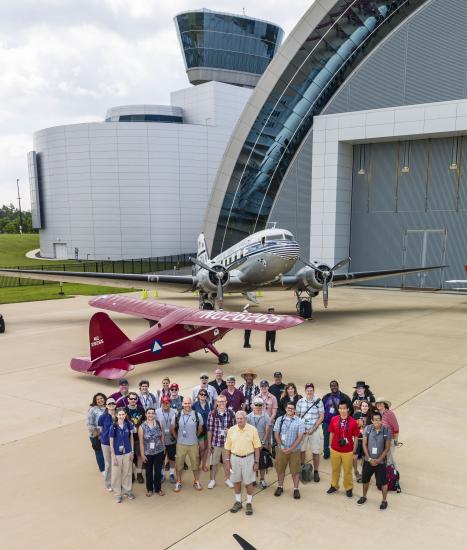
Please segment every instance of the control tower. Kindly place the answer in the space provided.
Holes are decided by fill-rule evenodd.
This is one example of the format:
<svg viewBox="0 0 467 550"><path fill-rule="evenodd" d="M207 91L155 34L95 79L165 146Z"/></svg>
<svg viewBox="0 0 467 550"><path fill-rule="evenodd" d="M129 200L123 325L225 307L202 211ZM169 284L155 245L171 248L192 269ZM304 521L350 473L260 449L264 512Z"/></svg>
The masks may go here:
<svg viewBox="0 0 467 550"><path fill-rule="evenodd" d="M285 32L278 26L272 23L254 18L203 9L179 13L174 19L184 58L187 75L191 84L196 85L211 81L216 81L244 87L254 88L280 46Z"/></svg>

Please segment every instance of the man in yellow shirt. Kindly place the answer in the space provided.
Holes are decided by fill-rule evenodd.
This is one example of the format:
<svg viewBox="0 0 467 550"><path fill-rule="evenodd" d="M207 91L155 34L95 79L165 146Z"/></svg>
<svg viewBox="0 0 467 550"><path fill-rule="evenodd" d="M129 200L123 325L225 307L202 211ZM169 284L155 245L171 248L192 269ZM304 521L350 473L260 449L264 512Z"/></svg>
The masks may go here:
<svg viewBox="0 0 467 550"><path fill-rule="evenodd" d="M226 457L227 464L230 464L231 474L230 479L234 484L235 498L235 502L230 511L234 513L238 512L242 507L241 496L241 486L243 482L246 487L247 494L246 515L253 515L252 503L253 483L256 479L256 472L258 469L261 444L257 429L246 422L246 413L243 411L238 411L235 416L237 424L228 430L225 443Z"/></svg>

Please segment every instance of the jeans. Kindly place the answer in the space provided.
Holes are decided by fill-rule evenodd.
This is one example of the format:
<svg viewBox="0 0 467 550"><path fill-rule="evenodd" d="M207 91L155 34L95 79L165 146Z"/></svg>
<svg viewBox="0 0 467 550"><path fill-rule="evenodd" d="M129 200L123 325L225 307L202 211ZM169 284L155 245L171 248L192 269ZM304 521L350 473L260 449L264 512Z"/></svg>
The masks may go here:
<svg viewBox="0 0 467 550"><path fill-rule="evenodd" d="M159 493L161 489L162 468L164 459L164 450L154 455L146 455L147 461L145 464L146 474L146 487L148 492L154 492Z"/></svg>
<svg viewBox="0 0 467 550"><path fill-rule="evenodd" d="M325 458L329 458L330 454L329 443L329 435L330 435L328 431L329 424L328 424L324 422L322 423L323 437L324 440L323 445L323 454Z"/></svg>
<svg viewBox="0 0 467 550"><path fill-rule="evenodd" d="M96 459L97 464L100 472L104 472L105 470L105 464L104 457L102 449L97 450L93 449L95 453ZM90 440L92 443L92 439L90 436Z"/></svg>

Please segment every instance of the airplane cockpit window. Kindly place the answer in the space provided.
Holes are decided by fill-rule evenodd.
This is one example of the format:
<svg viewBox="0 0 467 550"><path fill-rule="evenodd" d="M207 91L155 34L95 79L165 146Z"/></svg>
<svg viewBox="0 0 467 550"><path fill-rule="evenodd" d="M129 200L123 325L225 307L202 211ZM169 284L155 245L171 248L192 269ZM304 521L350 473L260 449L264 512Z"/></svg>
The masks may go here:
<svg viewBox="0 0 467 550"><path fill-rule="evenodd" d="M284 234L285 239L291 241L293 240L293 236L289 234Z"/></svg>
<svg viewBox="0 0 467 550"><path fill-rule="evenodd" d="M279 233L277 234L268 235L266 239L269 241L279 240L283 240L283 234Z"/></svg>

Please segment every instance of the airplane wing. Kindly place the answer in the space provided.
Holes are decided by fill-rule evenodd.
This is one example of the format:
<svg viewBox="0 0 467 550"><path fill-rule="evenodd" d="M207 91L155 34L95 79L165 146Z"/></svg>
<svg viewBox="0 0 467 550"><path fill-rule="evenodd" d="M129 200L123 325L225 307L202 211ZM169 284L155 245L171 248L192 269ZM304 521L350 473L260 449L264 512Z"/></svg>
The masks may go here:
<svg viewBox="0 0 467 550"><path fill-rule="evenodd" d="M197 278L190 275L140 274L110 273L82 272L70 271L48 271L29 269L24 269L20 270L8 268L0 269L0 275L9 277L46 280L58 282L66 282L84 284L91 284L101 286L113 286L113 287L134 289L143 288L153 288L186 291L192 290L197 285Z"/></svg>
<svg viewBox="0 0 467 550"><path fill-rule="evenodd" d="M153 300L141 300L134 298L117 295L95 297L89 301L90 305L97 308L124 313L148 319L159 320L177 311L182 313L176 319L177 324L182 324L233 329L272 330L280 330L295 326L303 322L302 318L294 316L256 313L207 310L199 310L160 303Z"/></svg>
<svg viewBox="0 0 467 550"><path fill-rule="evenodd" d="M400 276L406 274L429 271L443 268L448 266L443 265L439 266L434 266L419 268L412 268L385 270L370 271L343 273L337 273L333 275L332 286L339 286L381 278L393 276ZM305 285L303 282L306 277L306 272L301 271L300 275L286 275L264 287L273 290L293 290L301 288ZM309 269L311 274L312 269Z"/></svg>

